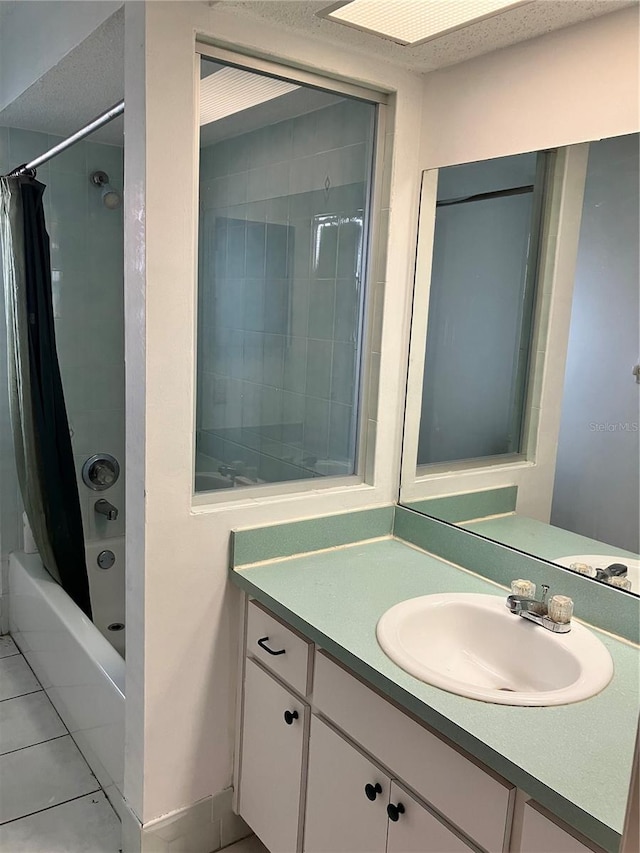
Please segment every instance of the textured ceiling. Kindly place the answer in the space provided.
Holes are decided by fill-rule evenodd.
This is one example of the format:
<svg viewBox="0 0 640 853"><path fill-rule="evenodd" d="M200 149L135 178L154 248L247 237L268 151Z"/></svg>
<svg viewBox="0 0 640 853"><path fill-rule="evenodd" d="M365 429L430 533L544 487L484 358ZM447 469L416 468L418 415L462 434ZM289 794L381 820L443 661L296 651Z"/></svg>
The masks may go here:
<svg viewBox="0 0 640 853"><path fill-rule="evenodd" d="M332 0L316 0L309 2L294 0L219 0L219 5L236 14L264 19L288 29L309 34L326 41L347 46L351 49L421 72L426 72L464 61L482 54L632 5L637 5L637 0L537 0L414 47L404 47L384 38L372 35L338 23L317 17L315 13L332 5Z"/></svg>
<svg viewBox="0 0 640 853"><path fill-rule="evenodd" d="M575 23L638 4L638 0L538 0L416 47L403 47L392 42L316 16L315 12L328 6L331 1L298 2L294 0L209 0L208 5L220 5L232 14L267 20L292 32L301 32L333 44L346 46L351 50L424 73L474 57ZM124 96L124 16L122 8L0 114L0 124L65 136L81 127ZM123 144L123 119L117 119L91 137L93 141ZM218 131L210 130L211 140L236 133L235 123L241 120L251 126L251 116L224 121ZM0 19L5 4L0 2Z"/></svg>
<svg viewBox="0 0 640 853"><path fill-rule="evenodd" d="M83 42L0 113L0 125L40 131L54 135L66 136L77 130L124 97L124 10L120 9ZM123 119L119 118L91 136L92 141L122 145L123 139Z"/></svg>

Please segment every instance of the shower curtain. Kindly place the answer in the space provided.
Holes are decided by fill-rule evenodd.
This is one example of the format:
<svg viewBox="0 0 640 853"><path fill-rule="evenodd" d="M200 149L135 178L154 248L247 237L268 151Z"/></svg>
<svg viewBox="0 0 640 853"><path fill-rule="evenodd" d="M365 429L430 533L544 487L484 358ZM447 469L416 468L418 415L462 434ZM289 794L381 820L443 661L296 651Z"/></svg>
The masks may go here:
<svg viewBox="0 0 640 853"><path fill-rule="evenodd" d="M51 575L91 619L91 609L81 513L68 423L56 349L52 299L49 239L45 226L42 198L46 187L31 177L2 177L0 181L0 240L2 247L7 335L9 395L17 473L25 508L42 561Z"/></svg>

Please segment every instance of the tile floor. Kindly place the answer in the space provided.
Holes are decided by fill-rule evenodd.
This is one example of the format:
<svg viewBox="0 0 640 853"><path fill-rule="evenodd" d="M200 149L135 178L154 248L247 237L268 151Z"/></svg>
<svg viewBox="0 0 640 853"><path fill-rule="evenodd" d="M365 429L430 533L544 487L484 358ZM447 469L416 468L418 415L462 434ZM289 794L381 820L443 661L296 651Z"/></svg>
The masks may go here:
<svg viewBox="0 0 640 853"><path fill-rule="evenodd" d="M252 835L233 844L225 848L222 853L269 853L268 849L263 845L255 835Z"/></svg>
<svg viewBox="0 0 640 853"><path fill-rule="evenodd" d="M0 636L0 853L119 853L121 837L120 823L98 783L32 671L9 636Z"/></svg>
<svg viewBox="0 0 640 853"><path fill-rule="evenodd" d="M0 853L121 853L121 825L107 798L31 669L10 636L0 636ZM224 853L269 853L254 835L226 848Z"/></svg>

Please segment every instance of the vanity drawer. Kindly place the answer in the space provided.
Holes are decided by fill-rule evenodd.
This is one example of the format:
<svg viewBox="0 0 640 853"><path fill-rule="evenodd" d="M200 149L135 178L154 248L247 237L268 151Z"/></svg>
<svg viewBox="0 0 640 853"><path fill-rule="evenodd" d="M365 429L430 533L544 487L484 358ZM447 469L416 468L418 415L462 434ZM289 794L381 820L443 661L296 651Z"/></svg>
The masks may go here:
<svg viewBox="0 0 640 853"><path fill-rule="evenodd" d="M307 695L310 683L311 661L313 644L269 613L257 601L250 601L248 607L246 648L247 654L256 659L264 666L302 695Z"/></svg>
<svg viewBox="0 0 640 853"><path fill-rule="evenodd" d="M507 850L515 790L513 786L455 749L438 736L394 706L332 660L322 651L316 654L313 695L313 701L318 710L394 773L458 828L486 850L490 852Z"/></svg>

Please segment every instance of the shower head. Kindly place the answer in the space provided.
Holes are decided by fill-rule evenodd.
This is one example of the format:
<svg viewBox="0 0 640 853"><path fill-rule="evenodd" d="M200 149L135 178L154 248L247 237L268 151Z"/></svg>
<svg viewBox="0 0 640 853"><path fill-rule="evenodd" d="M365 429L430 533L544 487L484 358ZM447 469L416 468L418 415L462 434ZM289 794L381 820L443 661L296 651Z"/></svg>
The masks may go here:
<svg viewBox="0 0 640 853"><path fill-rule="evenodd" d="M109 178L106 172L98 170L90 174L90 180L92 184L101 190L101 195L103 203L108 209L115 209L120 206L121 200L119 193L110 186Z"/></svg>

